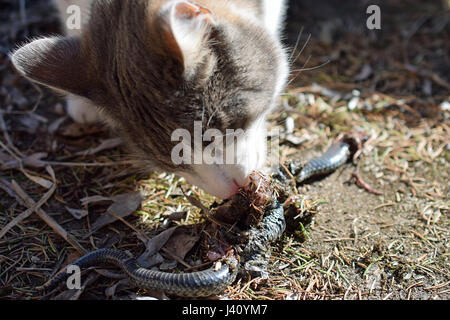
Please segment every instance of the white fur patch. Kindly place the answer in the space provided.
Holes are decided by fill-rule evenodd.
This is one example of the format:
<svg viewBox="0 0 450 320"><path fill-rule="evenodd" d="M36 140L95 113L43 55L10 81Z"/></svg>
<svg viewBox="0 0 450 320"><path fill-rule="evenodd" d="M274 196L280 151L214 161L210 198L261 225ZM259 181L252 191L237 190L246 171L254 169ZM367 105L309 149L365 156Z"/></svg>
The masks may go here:
<svg viewBox="0 0 450 320"><path fill-rule="evenodd" d="M67 96L67 112L72 119L76 122L82 124L90 124L100 122L101 120L100 114L97 108L87 100L74 95Z"/></svg>
<svg viewBox="0 0 450 320"><path fill-rule="evenodd" d="M284 13L285 5L285 0L263 0L264 23L269 32L273 35L278 36L280 31Z"/></svg>
<svg viewBox="0 0 450 320"><path fill-rule="evenodd" d="M238 188L247 184L250 173L254 170L258 170L262 169L267 158L267 152L266 125L264 117L260 117L250 128L245 131L244 135L239 138L237 144L232 146L233 150L225 149L225 152L221 151L220 154L224 156L224 161L220 164L195 164L191 166L194 171L193 173L179 172L178 174L186 178L189 183L194 184L209 193L219 198L226 199L230 197L237 192ZM228 162L228 156L231 152L234 156L232 161ZM236 152L233 151L236 146ZM224 137L223 141L227 140Z"/></svg>
<svg viewBox="0 0 450 320"><path fill-rule="evenodd" d="M262 25L260 20L253 14L247 10L241 8L232 3L229 3L229 5L231 9L234 13L239 15L244 18L247 22L250 22L256 25L260 26Z"/></svg>
<svg viewBox="0 0 450 320"><path fill-rule="evenodd" d="M201 53L203 48L212 23L214 23L212 16L204 13L189 18L179 17L177 13L177 6L181 4L185 4L189 6L193 6L192 3L185 1L174 1L168 3L163 9L163 13L168 15L170 29L183 55L185 70L185 77L188 78L194 74L197 63L203 60Z"/></svg>
<svg viewBox="0 0 450 320"><path fill-rule="evenodd" d="M281 62L279 67L279 71L277 79L276 87L275 92L275 100L280 95L282 91L285 87L288 79L289 78L290 70L287 55L285 50L281 48L283 57L282 56Z"/></svg>

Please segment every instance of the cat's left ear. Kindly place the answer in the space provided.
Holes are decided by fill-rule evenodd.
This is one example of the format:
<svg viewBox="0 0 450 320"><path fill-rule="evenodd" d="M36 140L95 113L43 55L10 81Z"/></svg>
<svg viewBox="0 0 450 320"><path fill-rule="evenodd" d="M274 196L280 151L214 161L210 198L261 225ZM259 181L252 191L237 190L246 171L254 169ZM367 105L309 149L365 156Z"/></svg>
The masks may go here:
<svg viewBox="0 0 450 320"><path fill-rule="evenodd" d="M16 50L11 56L12 63L21 74L33 81L58 90L74 94L88 98L91 89L89 75L88 64L82 53L80 40L76 38L51 37L36 40Z"/></svg>
<svg viewBox="0 0 450 320"><path fill-rule="evenodd" d="M207 50L203 50L207 44L212 29L215 24L214 18L212 12L207 8L199 4L189 1L172 1L165 5L160 13L160 18L162 18L162 24L165 44L171 53L178 60L184 64L184 72L186 79L194 75L199 64L204 60Z"/></svg>

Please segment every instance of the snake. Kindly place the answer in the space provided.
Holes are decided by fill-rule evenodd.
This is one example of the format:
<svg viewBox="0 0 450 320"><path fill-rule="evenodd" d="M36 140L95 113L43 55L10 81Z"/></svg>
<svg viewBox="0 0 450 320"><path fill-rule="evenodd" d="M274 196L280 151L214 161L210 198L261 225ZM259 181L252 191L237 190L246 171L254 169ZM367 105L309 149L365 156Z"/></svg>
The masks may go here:
<svg viewBox="0 0 450 320"><path fill-rule="evenodd" d="M135 259L124 252L116 249L104 248L90 252L69 265L77 266L81 269L107 264L115 266L122 270L130 281L138 287L143 289L163 291L167 294L183 297L207 297L221 294L229 286L235 281L238 274L240 265L239 258L234 254L228 254L209 269L188 273L172 273L142 268ZM267 248L269 244L282 236L286 226L284 216L283 207L276 202L267 208L265 216L257 227L253 227L249 232L248 242L244 251L247 258L243 265L249 269L254 268L252 262L258 264L258 260L251 257L261 255L258 248ZM295 176L297 183L301 183L311 178L331 173L347 162L350 158L354 149L353 139L341 139L335 143L321 156L313 159L303 166L299 166L293 163L288 168L291 175ZM69 277L67 270L58 274L40 289L46 291L54 289L63 281ZM273 179L280 180L286 179L285 168L280 167L277 174L273 175Z"/></svg>
<svg viewBox="0 0 450 320"><path fill-rule="evenodd" d="M274 177L281 182L285 182L288 178L287 175L295 177L297 184L302 184L309 180L332 173L350 160L360 147L359 146L360 142L358 137L354 137L349 135L346 135L331 145L322 155L311 160L304 165L300 162L295 161L291 162L285 167L281 166L278 169Z"/></svg>
<svg viewBox="0 0 450 320"><path fill-rule="evenodd" d="M232 255L231 255L207 270L189 273L180 273L180 274L157 271L144 268L139 265L135 258L131 257L126 253L117 249L103 248L91 252L70 264L72 266L77 266L81 269L97 266L104 264L113 265L121 269L133 284L142 289L164 291L165 293L183 297L208 297L223 292L235 279L237 274L238 260ZM46 284L41 289L47 291L54 289L60 283L68 278L69 274L64 270Z"/></svg>

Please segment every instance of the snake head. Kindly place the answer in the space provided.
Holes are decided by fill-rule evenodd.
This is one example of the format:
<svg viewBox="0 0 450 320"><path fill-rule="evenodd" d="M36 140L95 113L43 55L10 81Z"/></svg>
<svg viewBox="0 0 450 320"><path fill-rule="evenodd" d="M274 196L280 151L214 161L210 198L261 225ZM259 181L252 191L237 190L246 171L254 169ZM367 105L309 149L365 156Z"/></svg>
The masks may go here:
<svg viewBox="0 0 450 320"><path fill-rule="evenodd" d="M344 133L338 136L337 141L343 142L349 145L350 149L350 156L349 158L354 162L356 161L361 154L364 146L368 141L369 140L369 136L365 133L360 131L357 132L355 131L351 132Z"/></svg>

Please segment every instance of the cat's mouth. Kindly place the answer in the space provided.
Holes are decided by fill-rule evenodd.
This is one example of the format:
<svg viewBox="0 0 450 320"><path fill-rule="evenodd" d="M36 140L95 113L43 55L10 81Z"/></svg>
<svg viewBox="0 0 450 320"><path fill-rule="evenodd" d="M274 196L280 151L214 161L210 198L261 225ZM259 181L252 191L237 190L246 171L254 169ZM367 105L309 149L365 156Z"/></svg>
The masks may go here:
<svg viewBox="0 0 450 320"><path fill-rule="evenodd" d="M236 194L237 192L238 194L238 192L242 186L240 186L236 180L234 178L233 180L234 186L232 190L232 196L231 194L230 198Z"/></svg>
<svg viewBox="0 0 450 320"><path fill-rule="evenodd" d="M224 200L228 199L235 195L240 189L246 185L249 181L248 177L242 176L238 178L231 177L229 173L219 169L216 167L204 167L199 169L200 172L190 173L180 173L179 175L183 176L190 183L199 187L209 194Z"/></svg>

